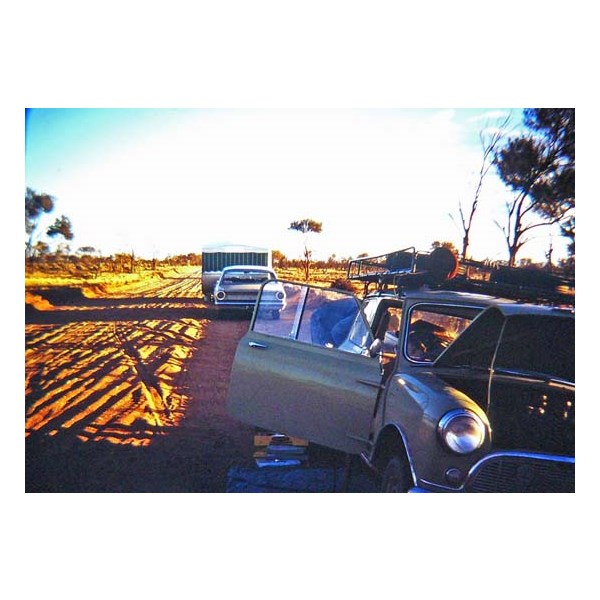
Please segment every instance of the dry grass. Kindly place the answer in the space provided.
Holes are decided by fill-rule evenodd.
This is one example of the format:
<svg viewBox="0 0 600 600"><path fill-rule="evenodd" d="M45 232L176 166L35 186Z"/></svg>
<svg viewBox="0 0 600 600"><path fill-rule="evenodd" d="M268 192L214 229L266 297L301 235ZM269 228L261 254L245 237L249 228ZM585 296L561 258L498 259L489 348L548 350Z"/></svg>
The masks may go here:
<svg viewBox="0 0 600 600"><path fill-rule="evenodd" d="M98 275L82 276L75 276L70 273L56 273L50 274L38 271L27 272L25 276L25 289L38 288L47 289L53 287L69 287L80 288L85 296L91 298L101 297L106 294L110 295L122 291L129 292L132 288L156 284L161 280L186 277L192 277L199 274L201 268L197 266L182 266L176 267L160 266L153 270L141 270L134 273L103 273ZM308 283L319 286L329 287L337 281L346 281L346 269L312 269ZM305 283L304 271L300 268L276 268L277 276L284 280ZM354 291L359 292L361 287L353 284Z"/></svg>
<svg viewBox="0 0 600 600"><path fill-rule="evenodd" d="M103 273L96 275L82 275L76 276L69 272L49 274L43 271L28 271L25 275L25 288L37 287L46 288L57 286L80 287L84 290L88 288L103 287L109 290L118 288L142 281L155 281L169 277L192 274L200 270L198 266L183 266L179 267L159 267L154 270L142 270L131 273Z"/></svg>

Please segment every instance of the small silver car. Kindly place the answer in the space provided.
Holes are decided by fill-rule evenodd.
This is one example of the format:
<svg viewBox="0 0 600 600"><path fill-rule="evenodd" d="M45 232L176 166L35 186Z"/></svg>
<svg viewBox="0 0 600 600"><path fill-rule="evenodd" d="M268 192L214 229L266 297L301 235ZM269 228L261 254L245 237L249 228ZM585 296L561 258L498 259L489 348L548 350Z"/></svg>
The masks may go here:
<svg viewBox="0 0 600 600"><path fill-rule="evenodd" d="M220 277L215 286L213 296L215 306L219 308L244 310L249 311L253 310L262 285L268 282L273 282L263 296L260 309L274 319L278 319L281 311L286 306L286 297L283 285L278 282L275 272L270 267L237 265L224 268Z"/></svg>

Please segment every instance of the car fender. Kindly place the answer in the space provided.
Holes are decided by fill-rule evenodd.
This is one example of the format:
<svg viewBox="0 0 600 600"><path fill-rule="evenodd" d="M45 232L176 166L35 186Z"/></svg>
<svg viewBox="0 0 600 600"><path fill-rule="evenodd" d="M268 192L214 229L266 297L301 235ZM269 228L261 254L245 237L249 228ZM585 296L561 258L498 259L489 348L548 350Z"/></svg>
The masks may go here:
<svg viewBox="0 0 600 600"><path fill-rule="evenodd" d="M415 484L419 485L422 480L432 481L440 485L445 485L445 471L449 462L456 468L466 473L472 464L488 451L490 446L490 430L489 423L484 411L470 398L463 393L451 387L430 371L424 371L414 374L395 373L388 382L376 418L375 442L371 454L371 462L380 467L385 458L393 451L392 445L396 444L396 452L405 452L409 463ZM486 438L482 447L468 456L452 456L448 449L441 444L437 430L440 418L449 411L458 408L462 408L470 410L479 416L486 427Z"/></svg>

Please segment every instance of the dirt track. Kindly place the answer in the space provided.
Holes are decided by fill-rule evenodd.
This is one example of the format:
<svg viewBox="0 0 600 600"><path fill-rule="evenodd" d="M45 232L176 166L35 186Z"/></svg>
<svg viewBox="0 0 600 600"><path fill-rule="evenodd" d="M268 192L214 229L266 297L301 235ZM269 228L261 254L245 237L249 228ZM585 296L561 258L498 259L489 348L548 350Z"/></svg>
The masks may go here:
<svg viewBox="0 0 600 600"><path fill-rule="evenodd" d="M253 431L228 417L225 404L230 371L237 342L249 326L247 318L218 318L202 299L199 273L187 273L165 278L158 277L110 290L70 287L26 290L25 406L26 410L26 492L225 492L228 468L252 464Z"/></svg>

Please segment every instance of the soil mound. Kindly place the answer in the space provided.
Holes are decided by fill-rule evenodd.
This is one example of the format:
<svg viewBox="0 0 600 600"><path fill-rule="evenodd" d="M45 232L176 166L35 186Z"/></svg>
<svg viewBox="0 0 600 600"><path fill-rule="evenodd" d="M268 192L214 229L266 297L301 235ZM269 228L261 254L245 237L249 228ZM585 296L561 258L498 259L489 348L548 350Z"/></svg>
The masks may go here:
<svg viewBox="0 0 600 600"><path fill-rule="evenodd" d="M58 286L46 289L42 288L34 288L29 290L29 293L34 296L42 298L53 306L57 306L74 305L79 304L86 299L85 295L80 287L64 286Z"/></svg>

